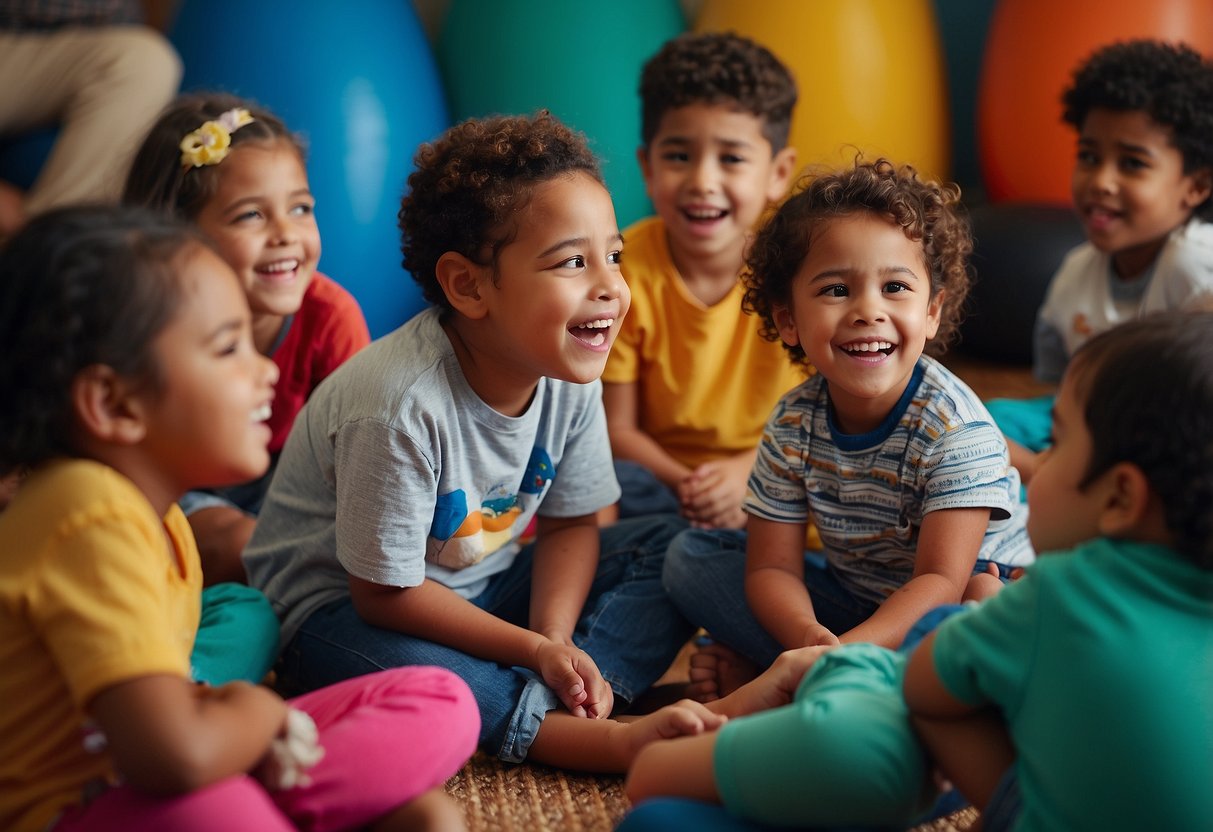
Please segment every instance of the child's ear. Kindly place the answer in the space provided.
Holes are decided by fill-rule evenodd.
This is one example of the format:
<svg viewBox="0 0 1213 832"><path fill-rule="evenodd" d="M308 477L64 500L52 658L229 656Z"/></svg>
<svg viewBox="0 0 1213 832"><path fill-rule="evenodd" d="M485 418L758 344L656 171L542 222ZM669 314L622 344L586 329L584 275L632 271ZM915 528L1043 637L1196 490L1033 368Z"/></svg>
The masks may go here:
<svg viewBox="0 0 1213 832"><path fill-rule="evenodd" d="M794 147L787 146L774 155L768 184L767 197L768 202L777 202L783 199L787 193L796 170L797 160L797 153Z"/></svg>
<svg viewBox="0 0 1213 832"><path fill-rule="evenodd" d="M946 293L945 290L938 290L929 302L927 313L926 328L926 338L928 341L935 337L938 331L941 321L942 309Z"/></svg>
<svg viewBox="0 0 1213 832"><path fill-rule="evenodd" d="M797 346L800 342L799 335L791 309L784 306L773 306L772 311L772 317L782 341L789 346Z"/></svg>
<svg viewBox="0 0 1213 832"><path fill-rule="evenodd" d="M1202 204L1213 192L1213 172L1208 168L1202 168L1190 174L1191 186L1184 203L1187 210L1193 210Z"/></svg>
<svg viewBox="0 0 1213 832"><path fill-rule="evenodd" d="M1153 540L1159 535L1165 536L1165 523L1147 477L1138 465L1127 461L1116 464L1101 476L1099 487L1104 489L1098 521L1099 534L1109 537L1128 537Z"/></svg>
<svg viewBox="0 0 1213 832"><path fill-rule="evenodd" d="M461 254L452 251L442 254L436 266L436 277L448 301L454 309L466 317L473 319L483 318L488 311L480 289L487 267L480 266Z"/></svg>
<svg viewBox="0 0 1213 832"><path fill-rule="evenodd" d="M643 180L645 185L646 193L651 200L652 197L651 181L653 172L648 153L649 149L647 145L640 145L636 151L636 157L641 170Z"/></svg>
<svg viewBox="0 0 1213 832"><path fill-rule="evenodd" d="M104 365L91 365L77 374L71 385L71 401L77 424L89 438L121 445L135 445L146 435L143 404L130 382L117 374L111 367Z"/></svg>

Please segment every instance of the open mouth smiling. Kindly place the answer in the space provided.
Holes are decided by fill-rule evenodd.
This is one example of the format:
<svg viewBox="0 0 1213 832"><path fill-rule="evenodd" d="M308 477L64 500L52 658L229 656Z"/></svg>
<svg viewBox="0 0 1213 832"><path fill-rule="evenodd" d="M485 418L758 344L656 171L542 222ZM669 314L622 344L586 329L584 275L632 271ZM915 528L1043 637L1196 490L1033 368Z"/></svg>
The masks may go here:
<svg viewBox="0 0 1213 832"><path fill-rule="evenodd" d="M689 220L693 222L703 222L714 221L722 219L728 214L728 210L713 208L685 208L683 211L684 216Z"/></svg>
<svg viewBox="0 0 1213 832"><path fill-rule="evenodd" d="M297 272L302 264L302 261L295 259L286 259L262 265L255 266L255 271L260 275L272 279L289 276Z"/></svg>
<svg viewBox="0 0 1213 832"><path fill-rule="evenodd" d="M569 328L569 332L576 338L591 347L599 347L605 344L610 328L614 325L615 317L596 319L579 324Z"/></svg>
<svg viewBox="0 0 1213 832"><path fill-rule="evenodd" d="M896 345L891 342L878 340L866 342L853 342L840 345L839 349L849 355L857 357L874 357L878 355L889 356L896 349Z"/></svg>

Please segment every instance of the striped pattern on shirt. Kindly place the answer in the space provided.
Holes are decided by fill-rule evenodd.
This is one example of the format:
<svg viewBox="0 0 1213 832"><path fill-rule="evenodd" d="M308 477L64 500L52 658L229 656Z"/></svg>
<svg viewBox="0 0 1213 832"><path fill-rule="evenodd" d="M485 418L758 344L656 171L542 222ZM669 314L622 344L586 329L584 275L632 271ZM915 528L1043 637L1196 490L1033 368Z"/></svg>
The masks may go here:
<svg viewBox="0 0 1213 832"><path fill-rule="evenodd" d="M884 422L869 434L841 435L830 416L828 381L817 375L787 394L777 405L766 425L744 507L752 515L777 522L802 523L811 518L818 526L829 563L846 586L858 596L879 603L911 578L922 517L935 510L981 507L991 508L991 520L978 557L1010 565L1023 565L1035 559L1025 529L1026 509L1019 501L1019 473L1010 466L1005 440L977 396L948 370L930 357L922 356L902 397Z"/></svg>

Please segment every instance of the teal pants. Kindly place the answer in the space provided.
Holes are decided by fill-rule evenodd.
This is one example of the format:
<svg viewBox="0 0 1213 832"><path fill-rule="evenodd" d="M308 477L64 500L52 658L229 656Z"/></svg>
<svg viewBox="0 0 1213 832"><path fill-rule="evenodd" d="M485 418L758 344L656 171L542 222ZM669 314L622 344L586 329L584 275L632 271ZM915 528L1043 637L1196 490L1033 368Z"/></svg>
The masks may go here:
<svg viewBox="0 0 1213 832"><path fill-rule="evenodd" d="M276 660L278 654L279 622L269 602L258 590L237 583L222 583L203 589L201 618L191 658L191 670L194 680L216 686L238 679L257 684L264 678Z"/></svg>
<svg viewBox="0 0 1213 832"><path fill-rule="evenodd" d="M1039 452L1048 445L1052 427L1052 416L1051 411L1055 398L1052 394L1028 399L995 399L985 402L986 406L998 427L1007 437L1032 450Z"/></svg>

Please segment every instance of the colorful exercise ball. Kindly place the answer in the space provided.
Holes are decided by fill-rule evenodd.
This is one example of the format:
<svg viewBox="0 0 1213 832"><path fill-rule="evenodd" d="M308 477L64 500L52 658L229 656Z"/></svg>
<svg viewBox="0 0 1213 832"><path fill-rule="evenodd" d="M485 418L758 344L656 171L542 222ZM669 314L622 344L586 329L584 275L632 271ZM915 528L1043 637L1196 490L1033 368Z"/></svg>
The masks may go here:
<svg viewBox="0 0 1213 832"><path fill-rule="evenodd" d="M425 33L411 3L406 0L365 0L337 9L326 4L278 0L261 0L251 3L219 3L184 0L170 36L185 62L182 90L221 90L252 99L275 113L307 143L309 184L318 201L316 211L322 242L320 269L351 291L361 305L373 337L392 330L426 305L416 284L402 268L396 220L399 203L417 146L438 136L450 123L439 75Z"/></svg>
<svg viewBox="0 0 1213 832"><path fill-rule="evenodd" d="M640 141L640 102L637 90L642 66L666 41L685 30L685 21L678 0L606 0L586 3L563 0L452 0L442 23L436 50L454 121L495 114L527 114L545 108L568 125L585 133L603 164L603 171L621 227L652 212L635 155Z"/></svg>
<svg viewBox="0 0 1213 832"><path fill-rule="evenodd" d="M1213 4L1206 0L1057 0L1001 0L995 9L985 53L978 105L978 141L982 174L989 199L1064 204L1070 202L1070 178L1076 144L1074 129L1062 122L1061 97L1076 68L1098 48L1117 41L1149 37L1185 43L1207 55L1213 55Z"/></svg>
<svg viewBox="0 0 1213 832"><path fill-rule="evenodd" d="M793 71L800 93L789 142L797 149L801 165L813 168L849 166L858 151L869 159L881 154L899 163L910 163L932 177L948 178L950 169L947 89L940 36L931 0L705 0L693 27L697 31L734 31L765 45Z"/></svg>

